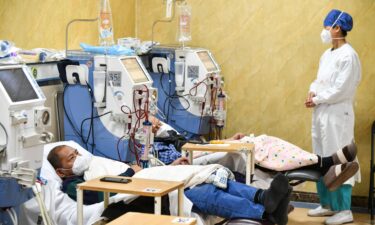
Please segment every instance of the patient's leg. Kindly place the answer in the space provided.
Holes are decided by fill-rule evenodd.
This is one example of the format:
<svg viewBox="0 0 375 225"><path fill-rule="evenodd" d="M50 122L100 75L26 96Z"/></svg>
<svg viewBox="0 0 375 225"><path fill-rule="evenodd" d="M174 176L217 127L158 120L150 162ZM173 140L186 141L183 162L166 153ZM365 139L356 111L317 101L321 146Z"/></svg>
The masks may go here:
<svg viewBox="0 0 375 225"><path fill-rule="evenodd" d="M350 144L339 150L331 156L327 157L321 157L317 154L318 160L318 162L314 164L308 166L300 167L302 169L308 169L320 171L322 175L325 175L328 171L333 165L341 164L353 161L356 157L357 150L356 146L354 142L351 142Z"/></svg>
<svg viewBox="0 0 375 225"><path fill-rule="evenodd" d="M285 176L280 173L275 176L270 185L270 188L266 190L258 189L255 193L253 190L254 188L244 184L232 181L228 181L228 186L225 191L230 194L236 196L242 197L254 202L264 205L266 212L270 213L274 212L279 203L285 196L289 191L289 182L286 176Z"/></svg>
<svg viewBox="0 0 375 225"><path fill-rule="evenodd" d="M321 165L322 161L318 163L318 156L302 149L297 146L278 138L269 136L258 136L259 142L255 142L255 160L258 166L268 169L276 171L287 171L306 166L318 164ZM353 161L356 156L356 148L354 143L352 143L339 150L334 154L332 156L330 165L327 165L328 168L334 164L341 164L347 162Z"/></svg>
<svg viewBox="0 0 375 225"><path fill-rule="evenodd" d="M265 211L264 205L254 203L254 201L249 200L249 199L227 193L226 191L219 188L211 184L204 184L193 188L185 192L185 194L189 200L193 202L193 211L206 214L219 216L224 218L231 219L235 218L258 219L262 219ZM249 186L249 196L254 196L258 189Z"/></svg>
<svg viewBox="0 0 375 225"><path fill-rule="evenodd" d="M329 157L321 157L318 155L317 154L318 160L318 162L314 164L307 166L300 167L299 169L303 169L319 171L320 172L322 176L324 176L332 165L334 165L333 160L331 156Z"/></svg>
<svg viewBox="0 0 375 225"><path fill-rule="evenodd" d="M278 213L273 216L279 221L281 217L285 220L285 216L287 216L287 210L288 204L279 207L281 202L290 202L283 199L288 198L291 191L288 183L288 179L282 174L278 174L272 182L270 188L266 190L259 189L239 183L231 181L228 182L228 189L222 189L210 184L206 184L195 187L185 192L185 195L193 202L193 210L207 214L220 216L229 219L237 218L258 219L263 219L267 216L272 214L277 211Z"/></svg>

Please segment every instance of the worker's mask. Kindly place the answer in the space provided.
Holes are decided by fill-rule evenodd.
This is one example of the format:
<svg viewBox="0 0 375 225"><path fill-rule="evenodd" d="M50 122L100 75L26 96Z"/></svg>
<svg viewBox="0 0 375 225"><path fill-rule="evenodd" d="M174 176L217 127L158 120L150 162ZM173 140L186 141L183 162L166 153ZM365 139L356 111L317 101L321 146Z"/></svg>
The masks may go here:
<svg viewBox="0 0 375 225"><path fill-rule="evenodd" d="M87 155L77 155L77 156L73 164L72 170L73 174L80 176L89 168L89 164L91 160L91 156Z"/></svg>
<svg viewBox="0 0 375 225"><path fill-rule="evenodd" d="M331 32L330 32L331 30L335 25L340 17L343 13L343 10L339 15L338 17L331 26L329 30L328 30L324 28L323 29L320 36L321 36L321 39L324 44L330 44L332 41L332 39L345 39L343 38L332 38Z"/></svg>

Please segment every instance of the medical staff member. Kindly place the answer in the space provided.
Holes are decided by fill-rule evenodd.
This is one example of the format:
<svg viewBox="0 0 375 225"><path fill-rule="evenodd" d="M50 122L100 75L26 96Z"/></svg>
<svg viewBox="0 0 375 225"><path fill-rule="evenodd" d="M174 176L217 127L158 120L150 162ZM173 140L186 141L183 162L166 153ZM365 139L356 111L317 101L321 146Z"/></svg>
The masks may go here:
<svg viewBox="0 0 375 225"><path fill-rule="evenodd" d="M312 140L314 153L324 157L333 154L335 149L339 149L350 143L354 138L354 118L353 101L355 97L356 89L361 79L361 65L357 54L350 44L346 40L347 32L351 31L353 27L353 22L352 18L348 13L334 9L328 13L324 21L324 26L321 36L323 44L332 44L332 47L326 50L321 57L318 70L317 79L311 84L308 96L305 102L306 108L313 108L312 129ZM341 224L353 221L353 216L350 209L352 188L354 184L354 176L334 192L330 192L321 180L317 184L317 189L320 199L320 206L308 212L308 216L331 216L324 222L327 224ZM359 173L357 175L357 181L359 181Z"/></svg>

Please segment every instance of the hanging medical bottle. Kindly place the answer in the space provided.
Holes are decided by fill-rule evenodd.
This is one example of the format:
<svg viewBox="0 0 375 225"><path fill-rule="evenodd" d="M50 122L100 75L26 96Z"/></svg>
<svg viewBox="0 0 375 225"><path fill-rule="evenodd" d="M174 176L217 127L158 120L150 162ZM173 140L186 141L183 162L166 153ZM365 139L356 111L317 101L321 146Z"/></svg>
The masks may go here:
<svg viewBox="0 0 375 225"><path fill-rule="evenodd" d="M178 26L178 41L183 43L191 40L191 6L190 6L185 3L185 4L178 6L179 11Z"/></svg>
<svg viewBox="0 0 375 225"><path fill-rule="evenodd" d="M216 119L215 117L216 122L216 126L220 127L224 127L225 117L225 103L226 97L224 93L222 92L221 91L217 97L217 106Z"/></svg>
<svg viewBox="0 0 375 225"><path fill-rule="evenodd" d="M144 146L143 153L140 161L142 168L146 168L150 166L148 165L149 161L149 154L151 146L151 139L152 127L152 123L149 121L147 120L143 122L143 127L142 131L143 135L142 140L143 138L143 143L142 143Z"/></svg>
<svg viewBox="0 0 375 225"><path fill-rule="evenodd" d="M100 0L99 24L99 44L102 46L110 46L114 44L113 29L112 15L109 0Z"/></svg>

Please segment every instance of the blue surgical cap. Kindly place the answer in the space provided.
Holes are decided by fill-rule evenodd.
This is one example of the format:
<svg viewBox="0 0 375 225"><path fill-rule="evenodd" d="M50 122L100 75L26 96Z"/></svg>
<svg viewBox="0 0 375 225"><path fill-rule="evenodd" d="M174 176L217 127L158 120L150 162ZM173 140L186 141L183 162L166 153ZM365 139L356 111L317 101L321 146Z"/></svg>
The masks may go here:
<svg viewBox="0 0 375 225"><path fill-rule="evenodd" d="M340 26L342 30L347 31L351 31L351 30L353 26L353 20L351 16L347 13L336 9L334 9L330 11L326 17L323 24L325 26L330 26L335 25ZM338 16L340 18L337 20ZM335 20L337 22L334 24ZM340 15L341 13L341 17Z"/></svg>

